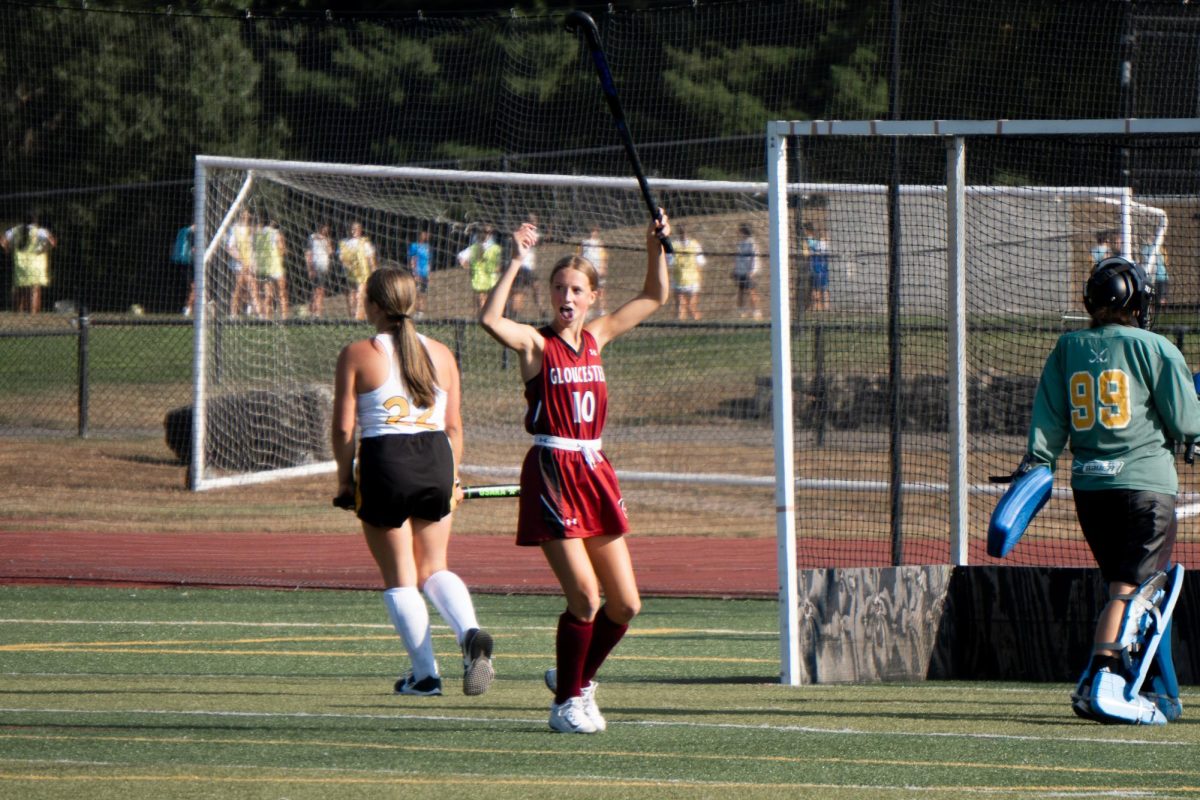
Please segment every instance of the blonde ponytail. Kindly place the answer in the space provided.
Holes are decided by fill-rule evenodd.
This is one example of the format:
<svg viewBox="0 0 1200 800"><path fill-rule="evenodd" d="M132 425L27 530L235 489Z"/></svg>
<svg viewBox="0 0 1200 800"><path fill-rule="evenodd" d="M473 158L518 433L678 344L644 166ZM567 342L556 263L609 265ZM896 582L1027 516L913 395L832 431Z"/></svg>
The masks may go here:
<svg viewBox="0 0 1200 800"><path fill-rule="evenodd" d="M423 408L432 408L436 401L436 371L428 352L421 342L410 314L415 306L417 291L415 279L406 271L397 267L385 266L373 272L366 283L366 297L384 312L392 335L401 375L414 401Z"/></svg>
<svg viewBox="0 0 1200 800"><path fill-rule="evenodd" d="M413 321L406 313L395 319L392 329L392 334L402 376L405 384L417 405L424 408L431 408L435 405L436 373L428 352L419 339Z"/></svg>

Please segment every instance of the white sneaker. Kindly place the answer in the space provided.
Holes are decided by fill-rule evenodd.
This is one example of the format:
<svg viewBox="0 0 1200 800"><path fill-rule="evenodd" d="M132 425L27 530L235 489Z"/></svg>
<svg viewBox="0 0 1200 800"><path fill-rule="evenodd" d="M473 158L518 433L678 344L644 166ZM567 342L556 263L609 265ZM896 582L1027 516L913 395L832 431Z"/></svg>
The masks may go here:
<svg viewBox="0 0 1200 800"><path fill-rule="evenodd" d="M587 715L582 697L571 697L561 704L552 704L550 708L549 727L556 732L589 734L598 732L598 730Z"/></svg>
<svg viewBox="0 0 1200 800"><path fill-rule="evenodd" d="M597 731L605 731L607 727L606 720L600 711L595 698L598 686L597 681L592 681L583 687L582 692L582 698L584 702L584 709L587 716Z"/></svg>
<svg viewBox="0 0 1200 800"><path fill-rule="evenodd" d="M607 727L606 720L599 709L595 699L598 683L594 680L582 687L582 697L585 712L597 731L605 731ZM548 689L552 692L557 692L556 668L552 668L544 672L544 681Z"/></svg>

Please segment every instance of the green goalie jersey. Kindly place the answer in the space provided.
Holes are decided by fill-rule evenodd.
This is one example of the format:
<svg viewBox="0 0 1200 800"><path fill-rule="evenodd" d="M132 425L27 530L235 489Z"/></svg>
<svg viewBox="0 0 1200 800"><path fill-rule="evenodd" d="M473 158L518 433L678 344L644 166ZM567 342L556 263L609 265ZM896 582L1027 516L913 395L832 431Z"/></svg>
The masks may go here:
<svg viewBox="0 0 1200 800"><path fill-rule="evenodd" d="M1179 488L1172 442L1187 442L1200 437L1200 407L1193 378L1180 351L1163 336L1127 325L1111 324L1061 335L1044 368L1036 393L1027 450L1036 460L1052 467L1068 442L1072 453L1071 486L1079 490L1134 489L1176 494Z"/></svg>

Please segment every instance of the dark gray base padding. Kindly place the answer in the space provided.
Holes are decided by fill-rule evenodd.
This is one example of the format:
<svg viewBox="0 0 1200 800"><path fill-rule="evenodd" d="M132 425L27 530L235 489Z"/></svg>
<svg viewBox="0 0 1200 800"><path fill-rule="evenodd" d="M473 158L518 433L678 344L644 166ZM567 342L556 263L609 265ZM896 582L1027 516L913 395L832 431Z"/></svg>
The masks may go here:
<svg viewBox="0 0 1200 800"><path fill-rule="evenodd" d="M936 679L1074 682L1090 655L1095 622L1108 596L1096 569L1033 567L959 567L934 565L885 568L847 568L800 571L799 580L801 683L858 683ZM1200 673L1196 604L1200 599L1200 576L1188 572L1173 620L1174 660L1180 683L1195 683Z"/></svg>

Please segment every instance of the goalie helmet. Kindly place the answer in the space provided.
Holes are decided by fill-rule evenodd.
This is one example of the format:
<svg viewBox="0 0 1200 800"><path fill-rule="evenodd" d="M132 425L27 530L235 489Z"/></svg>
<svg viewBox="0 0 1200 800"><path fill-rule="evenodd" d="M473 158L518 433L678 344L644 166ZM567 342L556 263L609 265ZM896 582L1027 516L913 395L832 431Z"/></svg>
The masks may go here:
<svg viewBox="0 0 1200 800"><path fill-rule="evenodd" d="M1084 288L1084 303L1089 315L1101 309L1126 309L1134 312L1139 327L1148 328L1152 294L1152 288L1142 268L1124 257L1117 256L1104 259L1098 263Z"/></svg>

